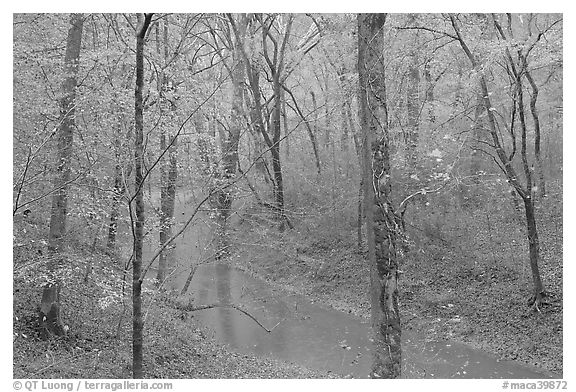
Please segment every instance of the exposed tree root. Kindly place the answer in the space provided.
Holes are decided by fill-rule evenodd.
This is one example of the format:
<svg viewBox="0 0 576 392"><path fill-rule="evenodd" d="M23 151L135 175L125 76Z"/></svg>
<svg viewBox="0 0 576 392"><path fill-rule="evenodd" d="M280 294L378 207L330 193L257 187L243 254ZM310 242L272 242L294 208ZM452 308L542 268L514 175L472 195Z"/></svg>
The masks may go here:
<svg viewBox="0 0 576 392"><path fill-rule="evenodd" d="M532 295L529 299L527 303L527 306L533 311L540 313L541 311L541 307L549 304L548 302L543 299L549 296L545 291L539 291L539 292Z"/></svg>

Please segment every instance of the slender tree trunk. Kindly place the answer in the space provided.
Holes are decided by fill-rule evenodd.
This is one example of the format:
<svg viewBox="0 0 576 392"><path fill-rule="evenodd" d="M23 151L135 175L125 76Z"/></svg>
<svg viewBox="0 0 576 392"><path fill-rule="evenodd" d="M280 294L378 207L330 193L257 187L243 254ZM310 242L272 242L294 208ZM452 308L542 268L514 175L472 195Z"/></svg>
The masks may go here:
<svg viewBox="0 0 576 392"><path fill-rule="evenodd" d="M332 134L331 121L329 107L329 101L328 94L329 88L328 83L328 79L325 75L324 79L325 81L324 95L325 123L325 148L329 148L329 146L332 151L334 142Z"/></svg>
<svg viewBox="0 0 576 392"><path fill-rule="evenodd" d="M177 140L171 140L171 145L167 147L165 130L162 130L160 147L162 151L168 148L168 158L162 163L161 170L161 194L159 243L162 247L172 236L172 228L174 215L176 192L177 170ZM167 272L173 263L174 248L175 244L171 244L163 250L159 256L159 264L157 276L158 285L164 281ZM170 139L176 137L173 135L169 135Z"/></svg>
<svg viewBox="0 0 576 392"><path fill-rule="evenodd" d="M76 89L84 16L80 14L72 14L70 20L71 27L68 32L65 59L65 68L66 76L62 86L63 97L60 102L60 111L61 124L58 130L57 149L58 153L57 170L54 179L54 188L58 190L53 193L49 236L49 249L54 252L61 252L63 244L63 238L66 233L66 225L68 193L68 185L71 171L70 162L72 156L73 140L73 135L75 127Z"/></svg>
<svg viewBox="0 0 576 392"><path fill-rule="evenodd" d="M358 14L358 58L360 115L363 138L364 202L368 242L368 257L370 261L372 320L374 343L373 362L370 377L375 378L398 378L401 373L401 326L398 305L398 263L396 251L397 222L389 198L391 192L390 175L389 142L387 122L386 95L384 65L381 53L384 40L383 29L387 14Z"/></svg>
<svg viewBox="0 0 576 392"><path fill-rule="evenodd" d="M274 192L276 204L278 211L279 218L281 222L280 228L283 230L285 221L284 208L284 197L283 180L280 156L280 134L281 130L280 124L281 104L280 95L281 87L278 74L276 74L274 78L274 104L272 124L273 140L273 144L270 148L272 157L272 161L275 183L275 187Z"/></svg>
<svg viewBox="0 0 576 392"><path fill-rule="evenodd" d="M116 247L116 242L118 227L119 210L120 204L120 199L124 191L121 165L119 161L120 157L119 152L116 156L117 161L115 165L114 181L114 185L112 199L112 203L108 227L107 248L110 251L114 251Z"/></svg>
<svg viewBox="0 0 576 392"><path fill-rule="evenodd" d="M63 251L66 231L68 200L68 186L71 170L70 163L72 155L73 137L75 126L76 89L80 55L84 17L82 14L72 14L70 18L70 27L68 32L65 59L65 70L66 76L61 88L63 96L60 102L60 114L61 124L58 130L57 153L57 169L54 179L54 188L58 190L53 193L48 247L51 254ZM41 335L45 338L52 334L57 335L62 335L64 331L60 315L60 282L56 272L60 263L53 258L48 264L49 276L49 281L44 288L40 307L39 320Z"/></svg>
<svg viewBox="0 0 576 392"><path fill-rule="evenodd" d="M483 137L483 129L482 114L484 110L483 101L481 95L478 93L474 114L474 122L472 132L472 139L471 143L472 151L470 159L470 175L474 184L480 184L479 174L481 167L481 160L482 160L480 152L477 148L481 148Z"/></svg>
<svg viewBox="0 0 576 392"><path fill-rule="evenodd" d="M239 161L238 150L240 135L243 123L244 64L241 46L244 40L248 21L247 15L242 15L238 24L238 34L235 38L234 42L233 67L231 76L232 82L232 98L231 121L230 128L221 143L224 181L222 185L227 185L231 179L235 176ZM227 234L227 221L230 216L233 198L231 187L219 189L216 196L218 201L218 235L217 258L223 257L227 252L228 247Z"/></svg>
<svg viewBox="0 0 576 392"><path fill-rule="evenodd" d="M417 170L417 153L420 111L420 98L419 94L420 76L418 66L418 57L415 51L412 55L409 71L409 76L406 102L407 102L408 125L405 137L405 142L407 154L406 155L407 161L411 174L416 174Z"/></svg>
<svg viewBox="0 0 576 392"><path fill-rule="evenodd" d="M290 152L289 133L288 122L286 108L285 92L282 89L282 95L281 99L282 103L282 116L283 120L284 136L284 142L285 146L286 158L290 158Z"/></svg>
<svg viewBox="0 0 576 392"><path fill-rule="evenodd" d="M176 136L166 130L173 126L172 121L162 124L160 139L160 147L161 153L167 149L167 159L164 159L160 167L161 171L161 185L159 245L162 247L172 236L172 227L173 223L176 193L177 169L177 143ZM169 87L169 76L164 72L160 76L159 97L161 116L172 120L175 116L176 105L165 97ZM175 243L172 243L161 252L158 261L157 284L160 285L164 282L168 269L173 265ZM164 56L165 62L169 61L168 32L169 34L168 19L163 19L163 36Z"/></svg>
<svg viewBox="0 0 576 392"><path fill-rule="evenodd" d="M487 117L488 127L494 149L509 182L524 201L526 216L526 221L529 240L530 261L533 277L535 295L529 300L529 305L537 309L544 295L544 291L538 267L539 255L538 235L534 213L534 204L532 182L532 172L528 162L527 149L527 130L524 112L522 78L508 50L507 52L510 68L515 78L517 99L515 103L518 109L521 128L521 150L520 154L526 182L525 187L521 184L511 159L506 153L503 146L498 132L496 119L494 115L487 82L482 72L479 77L480 91ZM451 22L460 44L475 70L479 70L480 66L462 36L454 15L450 15ZM495 23L504 39L505 37L495 19Z"/></svg>
<svg viewBox="0 0 576 392"><path fill-rule="evenodd" d="M540 122L537 107L537 102L539 90L531 74L528 69L527 61L525 56L522 56L523 60L523 66L525 71L525 75L531 85L532 93L530 104L531 112L533 119L535 136L534 145L534 149L536 165L536 171L539 185L537 194L540 198L544 198L546 195L546 186L543 166L541 154L541 137Z"/></svg>
<svg viewBox="0 0 576 392"><path fill-rule="evenodd" d="M249 94L244 95L250 110L250 118L253 131L252 134L254 140L254 144L256 160L255 167L262 175L266 184L274 183L274 180L270 172L266 157L264 154L265 147L264 142L268 144L264 135L263 130L264 127L261 115L261 107L259 93L259 79L257 73L253 73L251 66L246 66L250 81L250 88L253 95L254 95L253 100L250 100Z"/></svg>
<svg viewBox="0 0 576 392"><path fill-rule="evenodd" d="M286 90L292 98L294 104L294 108L295 112L299 115L305 126L307 130L310 139L315 161L318 176L322 175L321 174L321 164L317 145L316 136L316 127L317 119L315 116L314 125L314 131L311 127L308 120L300 109L297 103L296 99L291 91L284 86L283 85L282 91L282 95ZM310 92L313 98L314 103L315 102L314 93Z"/></svg>
<svg viewBox="0 0 576 392"><path fill-rule="evenodd" d="M136 39L136 76L135 99L135 139L134 148L135 170L135 193L134 197L136 218L134 232L133 282L132 287L133 313L133 359L132 370L134 379L143 379L143 328L142 305L142 282L141 278L142 268L143 243L145 216L143 195L144 177L143 169L144 149L144 140L143 131L144 127L143 110L144 64L144 50L146 33L151 21L152 14L138 14L138 25Z"/></svg>
<svg viewBox="0 0 576 392"><path fill-rule="evenodd" d="M310 138L316 160L317 172L320 176L321 170L319 153L317 145L316 138L318 127L318 107L316 97L314 92L310 91L313 107L313 125L311 129L308 123L306 123L306 127Z"/></svg>
<svg viewBox="0 0 576 392"><path fill-rule="evenodd" d="M540 276L539 267L539 256L540 252L539 241L535 216L534 200L531 198L523 198L524 202L527 226L527 233L529 245L530 266L532 274L534 289L533 297L528 301L529 305L539 306L541 303L545 295L544 287Z"/></svg>
<svg viewBox="0 0 576 392"><path fill-rule="evenodd" d="M362 253L363 233L362 235L363 212L362 204L363 196L363 180L361 179L359 183L358 193L357 214L357 243L358 253Z"/></svg>

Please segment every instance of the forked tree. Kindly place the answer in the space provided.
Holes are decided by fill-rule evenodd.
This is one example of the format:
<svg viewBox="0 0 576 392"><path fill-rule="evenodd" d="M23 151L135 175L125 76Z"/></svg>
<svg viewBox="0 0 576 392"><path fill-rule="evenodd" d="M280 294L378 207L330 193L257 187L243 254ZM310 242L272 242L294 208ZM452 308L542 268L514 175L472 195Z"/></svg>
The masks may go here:
<svg viewBox="0 0 576 392"><path fill-rule="evenodd" d="M511 117L496 116L497 111L492 100L488 81L485 75L489 66L483 64L470 48L461 28L458 19L455 15L448 15L455 35L447 34L459 43L477 75L477 80L480 90L480 96L486 116L490 143L486 143L493 149L495 156L488 152L505 175L508 181L523 201L525 214L529 251L529 257L533 283L533 293L527 304L538 311L546 295L539 269L540 253L540 246L536 219L535 198L537 189L533 166L540 167L540 135L539 120L536 105L538 90L530 71L528 60L530 53L540 41L560 20L550 24L538 34L529 37L524 44L516 47L511 43L505 42L503 54L512 91L510 97L512 108ZM531 106L533 118L536 143L535 148L535 165L531 165L528 144L528 125L526 119L524 99L524 87L525 79L530 83L532 90ZM508 32L507 34L495 14L490 17L502 40L507 41L513 39L513 17L507 14ZM511 148L506 147L500 128L506 129L512 138ZM513 162L519 159L523 180L519 174ZM517 139L519 135L520 141L520 151L517 150Z"/></svg>

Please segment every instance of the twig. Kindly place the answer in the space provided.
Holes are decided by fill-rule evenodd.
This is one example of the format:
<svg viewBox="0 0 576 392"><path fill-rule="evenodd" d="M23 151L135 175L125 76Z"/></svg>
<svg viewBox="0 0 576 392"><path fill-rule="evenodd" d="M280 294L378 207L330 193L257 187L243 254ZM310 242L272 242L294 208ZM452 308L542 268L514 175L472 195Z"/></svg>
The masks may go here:
<svg viewBox="0 0 576 392"><path fill-rule="evenodd" d="M190 312L215 308L231 308L235 309L249 317L268 333L271 333L275 328L279 326L284 319L281 320L275 325L270 329L267 328L251 314L239 306L234 304L226 304L217 303L213 304L194 306L190 304L184 306L178 306L177 308L181 310Z"/></svg>

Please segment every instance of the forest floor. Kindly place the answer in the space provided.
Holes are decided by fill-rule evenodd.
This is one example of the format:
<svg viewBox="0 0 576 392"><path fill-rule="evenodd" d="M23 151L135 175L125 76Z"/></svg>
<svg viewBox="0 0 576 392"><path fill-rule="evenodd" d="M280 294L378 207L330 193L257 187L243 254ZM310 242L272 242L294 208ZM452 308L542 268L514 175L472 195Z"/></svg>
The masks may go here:
<svg viewBox="0 0 576 392"><path fill-rule="evenodd" d="M514 360L558 374L562 374L562 194L552 192L538 210L540 240L542 250L540 268L544 283L551 296L539 313L531 312L525 303L531 292L531 279L522 217L509 208L510 202L487 200L482 208L463 209L438 200L430 200L430 204L444 207L427 208L420 204L406 214L412 249L401 259L400 304L404 329L415 331L428 340L451 340L465 343L506 360ZM128 293L121 305L122 275L118 261L83 244L72 244L73 252L63 254L66 281L62 293L62 317L70 329L66 337L44 341L39 339L36 327L43 269L48 259L44 254L47 228L33 217L14 219L13 344L13 378L131 378L131 307ZM345 211L305 211L292 217L296 229L279 232L268 211L253 206L242 209L230 228L234 251L231 259L236 266L282 288L299 293L333 308L365 318L370 315L368 266L363 252L358 249L353 205ZM335 376L281 361L236 353L215 341L209 331L198 324L190 314L177 309L168 295L149 290L145 294L145 376L152 378L322 378ZM129 283L124 289L131 292Z"/></svg>
<svg viewBox="0 0 576 392"><path fill-rule="evenodd" d="M14 224L13 339L13 378L131 378L131 302L129 294L125 297L125 308L120 304L122 276L116 262L106 255L92 252L89 247L75 246L75 252L66 253L61 256L69 267L61 294L63 322L70 327L65 337L40 340L37 328L37 315L42 293L39 277L48 258L44 256L46 227L33 220L15 219ZM327 378L331 374L309 370L298 365L252 355L239 354L216 342L208 330L198 325L190 314L177 309L167 295L147 291L144 297L150 299L144 302L145 324L144 372L146 378ZM129 283L124 290L130 294L131 288Z"/></svg>
<svg viewBox="0 0 576 392"><path fill-rule="evenodd" d="M401 259L400 300L403 328L417 332L429 340L449 340L465 343L505 360L513 360L560 375L563 369L562 246L562 198L560 194L548 196L538 210L541 250L540 270L546 289L550 294L549 304L541 307L540 312L531 311L526 304L531 294L532 281L528 261L527 242L521 214L513 212L508 199L497 203L487 200L484 208L466 209L447 207L426 209L422 204L406 216L412 243L411 250ZM340 213L326 213L323 218L294 218L295 229L281 232L271 226L269 212L256 207L244 211L232 229L232 238L236 251L232 258L237 267L281 287L304 295L328 306L365 318L370 317L369 288L369 272L364 253L358 251L353 215L346 220Z"/></svg>

